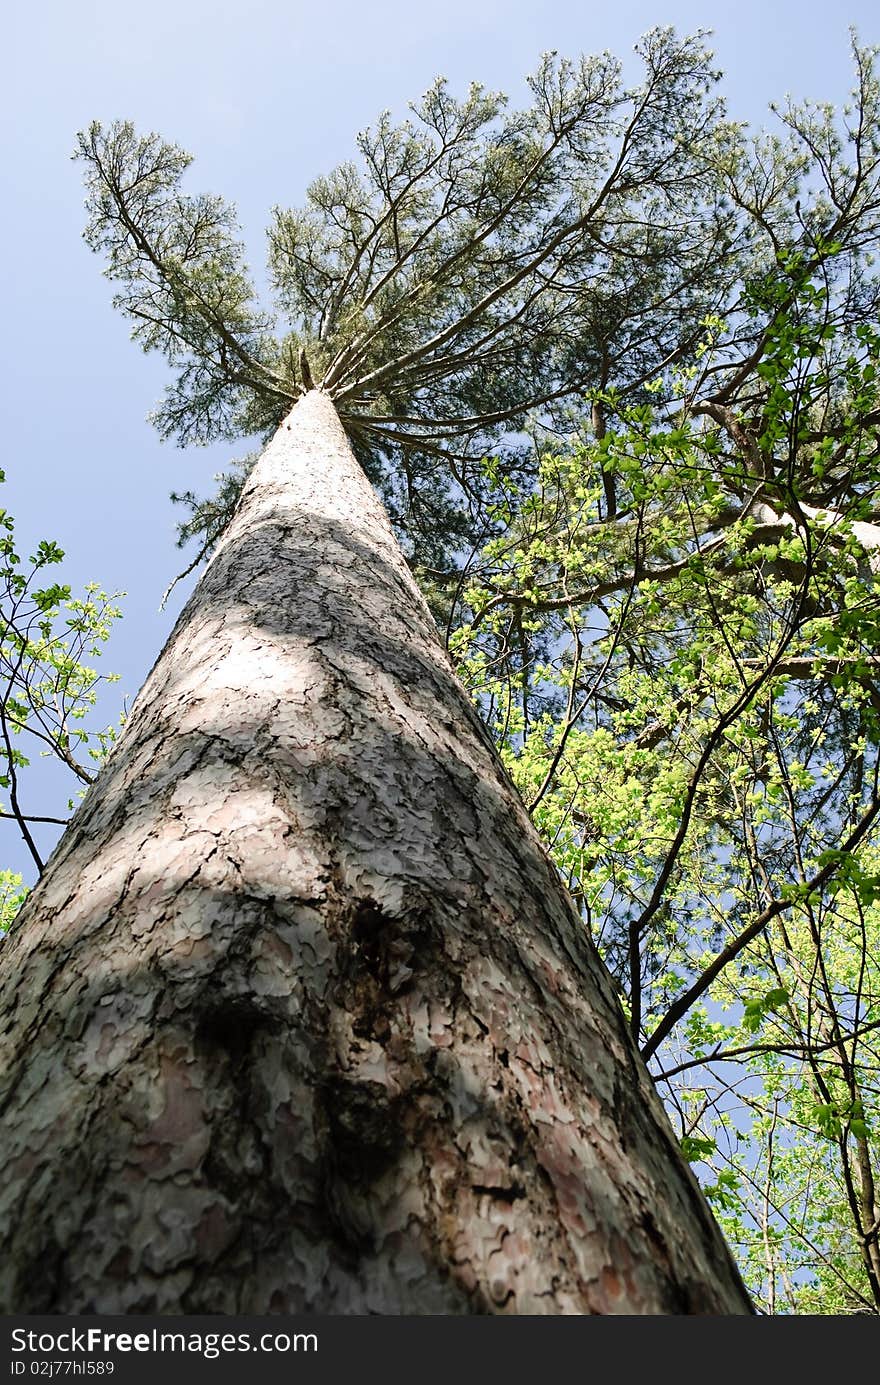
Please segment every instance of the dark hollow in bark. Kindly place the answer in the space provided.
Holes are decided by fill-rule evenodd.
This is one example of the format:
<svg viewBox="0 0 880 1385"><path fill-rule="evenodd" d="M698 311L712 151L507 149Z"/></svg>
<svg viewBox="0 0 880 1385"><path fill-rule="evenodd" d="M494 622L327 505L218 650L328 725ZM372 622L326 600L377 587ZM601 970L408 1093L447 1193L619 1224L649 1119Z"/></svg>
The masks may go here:
<svg viewBox="0 0 880 1385"><path fill-rule="evenodd" d="M313 391L297 404L254 470L234 519L138 698L123 736L64 836L4 949L2 972L2 1306L6 1312L203 1313L743 1313L751 1308L734 1266L630 1040L610 982L448 662L380 504L354 460L329 398Z"/></svg>

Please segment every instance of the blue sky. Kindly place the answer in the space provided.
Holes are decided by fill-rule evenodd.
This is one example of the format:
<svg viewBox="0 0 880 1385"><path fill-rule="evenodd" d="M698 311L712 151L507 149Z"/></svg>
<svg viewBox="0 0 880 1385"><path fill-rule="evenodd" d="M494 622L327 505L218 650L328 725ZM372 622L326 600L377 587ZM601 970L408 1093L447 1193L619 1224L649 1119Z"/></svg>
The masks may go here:
<svg viewBox="0 0 880 1385"><path fill-rule="evenodd" d="M571 55L608 48L625 58L640 34L659 22L686 32L709 26L732 116L759 124L769 122L768 103L787 94L844 102L850 86L849 25L868 43L880 39L874 4L859 0L828 6L785 0L698 5L680 0L580 0L448 0L436 6L404 0L312 0L155 0L148 5L53 1L21 6L6 20L4 196L0 260L6 325L1 348L6 483L0 500L15 516L23 547L43 537L55 538L67 551L63 577L77 589L90 580L129 593L106 662L123 677L102 703L103 721L115 719L123 693L132 699L161 648L194 579L179 587L164 614L157 611L162 591L187 560L175 548L171 488L204 490L235 448L180 449L160 442L144 418L161 393L167 375L160 359L143 357L110 305L111 289L81 238L83 215L79 167L69 161L76 131L94 119L128 118L184 146L196 156L190 187L224 194L237 203L252 266L261 274L267 213L272 204L297 204L310 180L353 153L353 136L385 107L398 114L441 73L460 89L473 79L522 99L524 76L547 48ZM32 873L13 824L0 823L0 865ZM56 781L46 781L31 795L23 782L26 812L58 812Z"/></svg>

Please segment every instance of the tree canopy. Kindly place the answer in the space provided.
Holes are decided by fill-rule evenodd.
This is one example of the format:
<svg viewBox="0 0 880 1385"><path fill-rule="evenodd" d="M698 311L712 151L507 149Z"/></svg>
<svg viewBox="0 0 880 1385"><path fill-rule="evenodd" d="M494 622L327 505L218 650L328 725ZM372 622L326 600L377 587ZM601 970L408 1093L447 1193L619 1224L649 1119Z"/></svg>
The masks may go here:
<svg viewBox="0 0 880 1385"><path fill-rule="evenodd" d="M387 114L357 138L360 166L348 161L310 186L303 210L274 209L269 229L269 259L275 300L270 310L256 304L230 206L219 197L185 195L180 182L191 158L156 135L138 136L131 123L93 124L79 139L78 156L85 163L89 244L106 255L108 276L120 285L115 304L134 322L133 334L146 350L161 350L178 373L155 417L162 434L184 442L268 433L312 378L334 401L359 457L409 543L433 557L474 529L485 492L478 460L537 409L553 412L597 385L632 390L697 339L700 319L717 303L717 269L733 256L734 221L707 154L724 137L723 104L713 93L716 75L701 35L681 40L669 29L650 32L638 46L645 77L634 88L624 84L620 63L608 54L575 62L547 55L529 82L534 104L508 113L504 97L476 86L460 101L438 80L400 125Z"/></svg>

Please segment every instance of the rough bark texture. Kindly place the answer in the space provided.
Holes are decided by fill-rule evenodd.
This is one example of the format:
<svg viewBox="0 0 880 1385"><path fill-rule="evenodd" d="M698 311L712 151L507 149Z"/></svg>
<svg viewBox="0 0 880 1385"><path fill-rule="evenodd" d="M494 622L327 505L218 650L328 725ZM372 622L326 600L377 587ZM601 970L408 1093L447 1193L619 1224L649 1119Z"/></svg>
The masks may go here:
<svg viewBox="0 0 880 1385"><path fill-rule="evenodd" d="M380 505L352 456L330 400L313 391L296 406L255 469L233 523L137 700L124 735L58 847L4 951L2 971L2 1306L6 1312L748 1313L748 1298L628 1035L610 983L450 667Z"/></svg>

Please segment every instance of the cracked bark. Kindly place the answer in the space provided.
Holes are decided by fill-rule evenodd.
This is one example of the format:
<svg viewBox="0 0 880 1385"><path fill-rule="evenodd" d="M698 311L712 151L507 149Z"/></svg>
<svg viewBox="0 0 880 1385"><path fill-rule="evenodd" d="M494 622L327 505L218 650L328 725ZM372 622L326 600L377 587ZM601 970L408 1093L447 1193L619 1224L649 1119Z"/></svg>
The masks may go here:
<svg viewBox="0 0 880 1385"><path fill-rule="evenodd" d="M751 1309L728 1251L676 1143L597 956L450 667L379 502L354 460L329 398L312 391L296 405L253 472L233 521L134 705L124 734L50 860L4 951L0 1011L4 1176L0 1200L1 1300L5 1312L436 1313L739 1313Z"/></svg>

